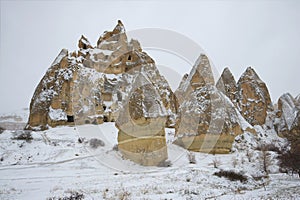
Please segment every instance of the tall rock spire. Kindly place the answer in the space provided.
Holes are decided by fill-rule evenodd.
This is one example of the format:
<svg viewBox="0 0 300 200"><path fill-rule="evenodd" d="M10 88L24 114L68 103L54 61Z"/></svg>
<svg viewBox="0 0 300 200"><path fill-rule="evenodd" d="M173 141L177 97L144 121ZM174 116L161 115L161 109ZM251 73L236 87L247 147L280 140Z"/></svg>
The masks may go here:
<svg viewBox="0 0 300 200"><path fill-rule="evenodd" d="M265 123L268 112L273 110L273 107L268 89L266 85L259 77L252 67L248 67L244 73L243 73L238 82L239 100L240 111L244 118L252 125L262 125Z"/></svg>
<svg viewBox="0 0 300 200"><path fill-rule="evenodd" d="M237 106L238 96L238 89L237 84L234 78L234 77L228 67L226 67L223 71L216 85L217 89L223 92L232 102L235 106Z"/></svg>
<svg viewBox="0 0 300 200"><path fill-rule="evenodd" d="M180 100L178 115L176 123L176 133L177 139L175 143L187 149L194 151L217 153L228 153L230 150L233 142L236 135L243 133L246 129L250 130L251 126L246 122L229 99L215 87L214 80L210 64L207 56L201 55L188 76L184 76L179 88L176 92L176 94L183 94L180 96L185 97Z"/></svg>
<svg viewBox="0 0 300 200"><path fill-rule="evenodd" d="M126 100L135 78L141 73L146 77L155 88L161 102L167 111L167 121L165 125L169 127L174 126L177 109L176 99L167 81L159 72L153 60L147 53L142 50L138 40L127 40L125 29L121 21L118 22L116 26L111 32L105 32L100 38L97 46L93 47L84 35L79 39L77 51L70 53L65 49L59 54L37 87L31 101L30 114L27 129L39 130L60 125L99 123L115 121L118 117L119 111L122 106L122 102Z"/></svg>

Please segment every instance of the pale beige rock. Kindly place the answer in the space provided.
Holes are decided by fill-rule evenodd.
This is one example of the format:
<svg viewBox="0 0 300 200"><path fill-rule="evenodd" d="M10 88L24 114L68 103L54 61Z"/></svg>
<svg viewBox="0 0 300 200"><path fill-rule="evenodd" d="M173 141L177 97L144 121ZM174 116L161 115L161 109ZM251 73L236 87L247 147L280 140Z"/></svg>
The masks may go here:
<svg viewBox="0 0 300 200"><path fill-rule="evenodd" d="M133 39L128 42L124 26L120 20L113 31L104 33L99 39L96 48L92 46L86 37L81 36L78 45L78 51L70 53L66 50L63 50L51 66L39 84L32 99L30 109L30 115L27 127L29 129L45 129L49 126L81 124L88 123L100 123L114 121L118 118L120 108L122 108L122 102L126 100L132 84L136 77L142 70L150 81L156 88L163 104L169 111L166 126L170 127L174 125L175 121L175 115L177 111L177 101L168 84L164 77L161 76L155 65L154 60L143 51L138 41Z"/></svg>
<svg viewBox="0 0 300 200"><path fill-rule="evenodd" d="M137 76L129 94L129 99L124 103L116 122L116 126L119 130L118 135L118 147L124 157L142 165L157 165L168 158L165 134L165 126L168 116L166 109L157 90L149 80L142 73Z"/></svg>
<svg viewBox="0 0 300 200"><path fill-rule="evenodd" d="M298 125L297 120L298 122L297 115L300 110L298 107L298 103L296 99L290 94L288 93L284 93L278 100L276 113L275 126L278 134L285 137L289 136L291 133L292 128L294 133L295 132L296 132L298 128L297 129Z"/></svg>
<svg viewBox="0 0 300 200"><path fill-rule="evenodd" d="M238 99L238 89L237 84L234 78L234 77L229 69L230 68L225 68L222 73L216 85L217 89L225 94L232 102L236 107L238 107L237 103Z"/></svg>
<svg viewBox="0 0 300 200"><path fill-rule="evenodd" d="M246 130L252 131L251 126L245 122L243 118L229 99L214 86L214 81L208 58L204 55L200 56L188 77L185 77L180 85L180 90L176 90L184 95L184 99L180 105L179 110L179 115L176 122L176 135L178 138L175 143L182 146L187 149L194 151L217 153L228 153L231 149L232 144L236 135L243 133Z"/></svg>
<svg viewBox="0 0 300 200"><path fill-rule="evenodd" d="M242 75L239 80L237 84L238 84L239 97L238 104L240 108L240 111L244 118L252 125L262 125L266 122L267 112L273 112L273 107L268 89L266 85L259 77L256 73L253 68L249 67Z"/></svg>

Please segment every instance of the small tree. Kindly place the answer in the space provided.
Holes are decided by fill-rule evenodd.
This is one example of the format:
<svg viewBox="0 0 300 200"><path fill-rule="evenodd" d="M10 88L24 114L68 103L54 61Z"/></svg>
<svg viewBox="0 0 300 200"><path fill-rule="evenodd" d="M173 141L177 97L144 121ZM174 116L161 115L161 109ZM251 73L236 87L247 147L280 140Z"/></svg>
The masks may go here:
<svg viewBox="0 0 300 200"><path fill-rule="evenodd" d="M260 159L262 168L265 173L268 174L268 169L271 164L272 164L270 156L270 154L267 150L267 148L263 147L262 147L261 151L261 155Z"/></svg>
<svg viewBox="0 0 300 200"><path fill-rule="evenodd" d="M293 176L294 173L297 173L300 178L300 150L297 151L286 151L288 152L281 154L279 157L281 170L282 169L284 170L282 171L291 172Z"/></svg>

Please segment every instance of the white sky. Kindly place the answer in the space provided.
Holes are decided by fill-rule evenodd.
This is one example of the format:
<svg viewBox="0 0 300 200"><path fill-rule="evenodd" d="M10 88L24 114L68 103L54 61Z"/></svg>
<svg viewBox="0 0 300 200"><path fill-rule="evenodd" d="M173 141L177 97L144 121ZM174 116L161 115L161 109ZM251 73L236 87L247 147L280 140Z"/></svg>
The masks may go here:
<svg viewBox="0 0 300 200"><path fill-rule="evenodd" d="M134 1L18 1L1 1L0 68L0 95L1 99L0 112L7 112L22 108L28 107L35 88L46 71L62 48L66 48L72 51L77 49L78 40L82 34L86 36L94 46L103 31L113 29L118 19L122 20L127 31L144 28L162 28L172 30L184 35L196 42L202 47L213 62L217 70L221 73L224 67L229 66L237 80L247 66L253 66L261 78L267 84L274 102L282 93L289 92L294 96L300 94L300 1L294 0L270 1L240 1L236 0L226 1ZM150 55L155 59L158 65L171 66L179 70L188 72L191 68L187 63L164 53L149 51Z"/></svg>

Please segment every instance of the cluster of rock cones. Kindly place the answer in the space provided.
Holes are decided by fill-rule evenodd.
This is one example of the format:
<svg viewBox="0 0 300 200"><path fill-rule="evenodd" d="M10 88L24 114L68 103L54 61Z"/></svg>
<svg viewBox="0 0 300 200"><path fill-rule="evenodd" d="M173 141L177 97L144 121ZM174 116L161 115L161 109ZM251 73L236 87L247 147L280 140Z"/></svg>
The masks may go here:
<svg viewBox="0 0 300 200"><path fill-rule="evenodd" d="M118 136L119 149L125 157L143 165L156 165L168 158L167 148L165 136L165 127L174 128L176 139L174 143L192 151L197 151L215 153L229 153L236 136L245 132L257 134L253 126L260 126L264 129L274 129L282 136L293 134L299 136L300 124L300 97L293 98L290 94L285 94L280 97L277 105L273 105L266 85L251 67L246 70L237 82L228 68L224 70L216 84L207 55L200 55L190 73L184 76L177 90L173 92L165 78L159 72L154 61L147 53L143 51L138 41L132 39L128 41L124 26L120 20L117 25L111 32L105 32L99 39L96 46L92 46L84 36L80 38L77 51L71 53L64 49L59 54L38 85L33 96L30 106L30 115L26 129L37 130L44 130L48 128L63 125L99 124L107 122L114 122L119 131Z"/></svg>

